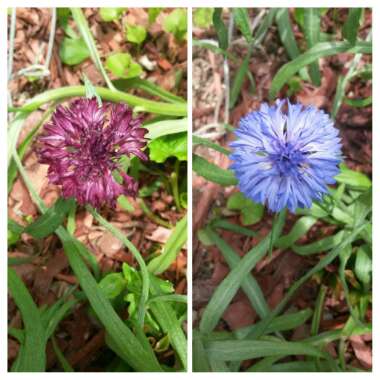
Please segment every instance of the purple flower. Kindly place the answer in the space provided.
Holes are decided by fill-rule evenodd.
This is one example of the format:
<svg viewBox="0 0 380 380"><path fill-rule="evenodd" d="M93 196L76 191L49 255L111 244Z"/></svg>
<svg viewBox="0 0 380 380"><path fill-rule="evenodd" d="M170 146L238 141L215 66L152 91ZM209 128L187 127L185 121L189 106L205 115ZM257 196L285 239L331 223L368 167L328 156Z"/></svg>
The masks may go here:
<svg viewBox="0 0 380 380"><path fill-rule="evenodd" d="M252 112L242 118L236 132L237 140L230 144L234 150L230 157L233 162L231 166L238 180L240 190L249 198L258 203L267 204L270 210L277 212L286 207L294 212L296 208L310 208L313 200L321 200L324 194L328 193L327 185L335 183L334 177L339 173L338 165L342 160L341 146L339 132L334 126L333 122L326 113L312 106L304 106L300 104L292 104L287 100L287 111L284 111L284 100L277 100L275 105L262 104L259 111Z"/></svg>
<svg viewBox="0 0 380 380"><path fill-rule="evenodd" d="M49 123L45 124L43 132L39 138L39 144L38 153L40 162L49 165L48 176L51 183L62 186L62 193L65 198L73 197L81 204L89 204L96 208L106 204L114 207L118 196L122 194L132 196L136 196L138 185L136 181L122 170L119 165L119 159L124 155L129 156L134 155L143 160L148 159L142 150L146 144L145 135L148 131L141 127L141 118L133 118L131 109L123 104L115 104L105 103L100 107L95 98L91 99L82 98L71 103L68 107L58 106ZM120 185L114 178L114 172L119 172L124 182Z"/></svg>

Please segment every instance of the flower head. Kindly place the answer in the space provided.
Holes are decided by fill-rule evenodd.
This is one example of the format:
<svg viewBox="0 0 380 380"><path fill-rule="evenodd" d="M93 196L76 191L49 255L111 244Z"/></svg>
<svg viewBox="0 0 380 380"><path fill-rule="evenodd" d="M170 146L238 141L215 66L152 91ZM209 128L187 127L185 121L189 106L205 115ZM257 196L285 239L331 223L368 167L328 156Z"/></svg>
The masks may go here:
<svg viewBox="0 0 380 380"><path fill-rule="evenodd" d="M285 100L277 100L275 105L262 104L259 111L252 112L242 118L236 132L237 140L232 143L233 153L229 156L233 163L231 167L238 180L240 190L249 198L258 203L267 204L270 210L276 212L286 207L294 212L296 208L310 208L313 200L321 200L324 194L328 192L327 185L335 183L334 177L339 173L338 165L342 159L339 131L334 127L333 122L326 113L312 106L304 106L300 104L291 104L288 100L285 112Z"/></svg>
<svg viewBox="0 0 380 380"><path fill-rule="evenodd" d="M95 98L91 99L82 98L71 103L68 107L58 106L49 123L45 124L43 132L39 138L39 144L38 153L40 162L49 165L48 172L48 177L51 183L62 186L63 197L75 197L79 204L89 204L97 208L107 204L115 206L117 197L121 194L135 196L138 188L137 182L120 168L119 159L124 155L129 156L134 155L144 160L148 157L142 151L146 144L145 135L147 130L141 127L141 119L132 117L132 110L123 104L115 104L105 103L100 107ZM123 179L123 183L119 184L112 175L117 170Z"/></svg>

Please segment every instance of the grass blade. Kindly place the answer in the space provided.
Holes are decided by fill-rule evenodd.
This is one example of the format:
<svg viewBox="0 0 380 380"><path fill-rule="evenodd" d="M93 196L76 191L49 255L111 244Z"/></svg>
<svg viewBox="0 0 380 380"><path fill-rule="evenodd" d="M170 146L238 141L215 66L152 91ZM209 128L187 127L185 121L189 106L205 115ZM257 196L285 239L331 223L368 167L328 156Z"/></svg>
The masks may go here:
<svg viewBox="0 0 380 380"><path fill-rule="evenodd" d="M242 280L241 286L247 296L251 302L252 306L261 318L265 317L269 311L269 308L266 302L263 294L260 287L254 277L249 274ZM218 247L227 263L232 270L237 266L240 260L240 256L217 234L209 227L206 230L209 239Z"/></svg>
<svg viewBox="0 0 380 380"><path fill-rule="evenodd" d="M304 28L305 36L308 48L311 48L319 42L320 28L320 12L319 8L304 8ZM318 60L310 64L309 69L310 76L312 81L315 86L320 86L321 80Z"/></svg>
<svg viewBox="0 0 380 380"><path fill-rule="evenodd" d="M143 282L142 287L142 295L140 301L138 312L138 319L141 326L142 326L144 322L145 310L145 306L149 296L149 289L150 283L148 270L144 260L141 254L138 250L130 240L126 238L122 231L121 231L106 220L94 209L90 206L85 207L94 217L97 221L107 229L128 248L135 258L139 265L141 270L142 278Z"/></svg>
<svg viewBox="0 0 380 380"><path fill-rule="evenodd" d="M95 65L102 75L109 89L115 89L104 68L97 50L95 42L91 32L87 21L81 9L79 8L70 8L73 18L87 46L90 52L91 57Z"/></svg>
<svg viewBox="0 0 380 380"><path fill-rule="evenodd" d="M151 95L156 96L160 98L165 101L173 103L186 103L186 100L169 92L165 90L148 80L143 79L139 78L131 78L129 79L120 79L113 81L115 87L124 91L124 90L132 88L138 89L142 90Z"/></svg>
<svg viewBox="0 0 380 380"><path fill-rule="evenodd" d="M149 262L148 266L148 270L155 275L163 273L175 260L177 255L180 251L185 243L187 239L187 215L185 215L177 224L163 248L162 253L158 257L154 258Z"/></svg>
<svg viewBox="0 0 380 380"><path fill-rule="evenodd" d="M25 285L12 268L8 268L8 286L15 302L21 314L24 326L24 343L18 357L16 364L12 370L16 370L18 372L44 372L46 365L46 358L45 347L46 343L45 336L45 331L40 317L40 313L29 292Z"/></svg>
<svg viewBox="0 0 380 380"><path fill-rule="evenodd" d="M228 31L222 19L222 8L215 8L213 14L213 23L215 30L216 31L219 44L219 47L223 50L227 50L228 46Z"/></svg>
<svg viewBox="0 0 380 380"><path fill-rule="evenodd" d="M233 8L233 16L236 24L238 28L246 40L249 45L253 40L250 26L250 22L248 12L249 11L245 8Z"/></svg>
<svg viewBox="0 0 380 380"><path fill-rule="evenodd" d="M365 42L361 41L353 45L348 42L321 42L316 45L290 62L282 66L273 79L272 82L269 94L270 99L274 99L285 83L296 73L303 67L308 65L318 59L324 57L346 52L349 53L357 53L370 54L372 51L372 46L370 42Z"/></svg>
<svg viewBox="0 0 380 380"><path fill-rule="evenodd" d="M170 116L187 116L187 107L186 103L167 103L154 101L128 94L124 92L116 90L112 90L102 87L95 87L97 94L104 100L125 103L132 107L138 107L139 112L145 112ZM86 92L86 88L83 86L69 86L45 91L26 102L26 104L19 108L13 108L10 110L14 111L21 112L20 117L27 118L25 112L30 112L51 101L62 101L74 97L81 96L85 96Z"/></svg>
<svg viewBox="0 0 380 380"><path fill-rule="evenodd" d="M208 147L228 156L232 153L227 149L216 143L215 143L208 139L200 137L194 134L193 134L192 138L192 142L193 146L202 145Z"/></svg>
<svg viewBox="0 0 380 380"><path fill-rule="evenodd" d="M220 169L217 165L211 163L202 157L195 154L193 154L193 170L199 175L205 178L206 180L217 183L223 186L237 185L237 181L234 174L231 170Z"/></svg>
<svg viewBox="0 0 380 380"><path fill-rule="evenodd" d="M347 19L343 27L342 31L343 37L353 44L355 43L357 39L357 35L360 24L360 20L363 12L363 8L350 8L349 11Z"/></svg>
<svg viewBox="0 0 380 380"><path fill-rule="evenodd" d="M266 253L269 247L270 236L268 234L258 245L253 248L246 254L229 274L225 278L215 291L204 312L200 324L200 331L204 334L211 332L216 326L223 313L229 304L246 277L257 263ZM279 219L279 223L277 223L277 228L274 232L274 240L276 240L281 232L284 224L285 216L285 212L281 212Z"/></svg>
<svg viewBox="0 0 380 380"><path fill-rule="evenodd" d="M193 347L192 351L193 359L193 371L196 372L211 372L210 364L209 364L208 360L208 356L205 350L204 345L202 341L202 335L197 330L193 330Z"/></svg>
<svg viewBox="0 0 380 380"><path fill-rule="evenodd" d="M206 350L210 357L218 360L235 361L245 360L275 355L284 357L292 355L303 355L322 358L327 355L319 349L309 344L296 342L285 342L283 341L273 342L258 340L243 340L239 341L233 340L226 341L215 341L207 344Z"/></svg>
<svg viewBox="0 0 380 380"><path fill-rule="evenodd" d="M41 239L47 236L55 231L63 222L67 214L73 206L75 204L75 200L73 198L69 199L59 198L53 206L49 208L47 212L42 215L37 219L25 228L25 232L37 239Z"/></svg>

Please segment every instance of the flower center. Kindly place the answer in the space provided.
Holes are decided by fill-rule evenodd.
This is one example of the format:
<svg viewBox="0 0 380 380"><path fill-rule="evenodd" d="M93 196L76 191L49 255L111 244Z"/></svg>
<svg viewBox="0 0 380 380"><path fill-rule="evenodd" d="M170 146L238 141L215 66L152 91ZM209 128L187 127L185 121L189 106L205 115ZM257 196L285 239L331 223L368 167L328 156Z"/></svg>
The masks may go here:
<svg viewBox="0 0 380 380"><path fill-rule="evenodd" d="M269 155L273 163L277 168L281 175L286 175L293 174L298 171L304 166L306 161L304 154L297 149L295 149L293 145L287 142L278 147L278 151L276 153Z"/></svg>

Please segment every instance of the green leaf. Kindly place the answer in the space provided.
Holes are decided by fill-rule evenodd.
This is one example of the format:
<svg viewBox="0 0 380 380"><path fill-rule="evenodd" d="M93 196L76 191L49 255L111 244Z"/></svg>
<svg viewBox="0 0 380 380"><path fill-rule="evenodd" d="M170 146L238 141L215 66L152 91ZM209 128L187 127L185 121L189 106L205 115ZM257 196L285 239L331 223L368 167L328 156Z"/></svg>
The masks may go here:
<svg viewBox="0 0 380 380"><path fill-rule="evenodd" d="M172 157L176 157L182 161L187 161L187 133L184 132L162 136L155 139L148 144L149 151L149 155L150 159L154 161L159 163L163 163L167 158Z"/></svg>
<svg viewBox="0 0 380 380"><path fill-rule="evenodd" d="M356 108L366 107L370 106L372 103L372 96L369 96L369 97L362 99L354 99L346 97L343 100L344 103L352 107L358 107Z"/></svg>
<svg viewBox="0 0 380 380"><path fill-rule="evenodd" d="M354 171L348 168L345 164L341 164L340 167L341 171L335 178L338 183L341 183L346 185L353 189L358 190L365 190L369 189L372 185L371 180L364 174L358 171Z"/></svg>
<svg viewBox="0 0 380 380"><path fill-rule="evenodd" d="M208 147L228 156L232 153L227 149L216 143L208 139L200 137L196 135L193 135L192 138L192 142L193 146L200 145L202 145Z"/></svg>
<svg viewBox="0 0 380 380"><path fill-rule="evenodd" d="M239 341L233 340L225 340L221 341L215 341L207 344L206 350L210 358L214 358L220 360L236 361L252 359L269 356L277 355L281 356L302 355L317 357L324 357L327 355L319 349L309 344L296 342L287 342L281 341L271 342L260 340L243 340Z"/></svg>
<svg viewBox="0 0 380 380"><path fill-rule="evenodd" d="M122 358L134 368L138 371L162 371L162 370L152 350L148 350L140 345L141 344L126 325L117 314L110 303L102 292L83 261L75 243L76 240L61 226L57 232L63 244L63 247L68 258L70 265L79 281L82 288L99 319L104 325L106 330L114 341Z"/></svg>
<svg viewBox="0 0 380 380"><path fill-rule="evenodd" d="M370 251L369 247L367 246L360 246L356 253L355 266L355 273L358 279L365 285L369 285L371 281L372 264L372 260L369 255Z"/></svg>
<svg viewBox="0 0 380 380"><path fill-rule="evenodd" d="M248 11L246 8L233 8L233 14L236 25L246 40L249 45L253 40L250 26L250 22L249 18Z"/></svg>
<svg viewBox="0 0 380 380"><path fill-rule="evenodd" d="M271 238L273 233L273 240L276 241L282 230L285 219L285 212L280 212L279 221L276 225L277 228L266 236L258 245L254 247L248 252L246 254L224 279L212 295L211 299L205 309L200 324L200 331L204 334L211 332L216 326L219 320L240 287L245 278L251 271L260 259L262 259L268 250Z"/></svg>
<svg viewBox="0 0 380 380"><path fill-rule="evenodd" d="M131 213L133 213L135 209L134 208L132 204L129 201L126 196L122 195L118 197L118 204L125 210Z"/></svg>
<svg viewBox="0 0 380 380"><path fill-rule="evenodd" d="M232 109L235 105L240 95L242 86L244 82L245 77L249 71L249 63L251 56L251 50L250 48L239 68L233 80L230 97L229 108Z"/></svg>
<svg viewBox="0 0 380 380"><path fill-rule="evenodd" d="M147 93L161 98L161 99L171 103L186 103L186 100L167 91L163 89L149 80L145 80L140 78L132 78L130 79L119 79L113 81L117 89L124 91L128 90L131 88L141 89Z"/></svg>
<svg viewBox="0 0 380 380"><path fill-rule="evenodd" d="M253 224L257 223L262 219L264 211L264 205L258 204L247 198L240 192L237 192L232 194L229 198L227 202L227 208L233 210L237 210L241 211L242 217L242 222L244 226Z"/></svg>
<svg viewBox="0 0 380 380"><path fill-rule="evenodd" d="M107 57L105 67L117 77L126 79L140 76L143 71L140 65L133 60L130 54L126 53L116 53Z"/></svg>
<svg viewBox="0 0 380 380"><path fill-rule="evenodd" d="M363 12L363 8L350 8L349 11L347 19L343 27L342 31L343 37L353 44L355 43L357 39L357 35L360 24L360 20Z"/></svg>
<svg viewBox="0 0 380 380"><path fill-rule="evenodd" d="M255 279L252 275L247 275L241 283L241 286L251 303L252 306L257 313L261 318L265 318L269 311L269 308L267 304L263 293L260 287ZM207 227L206 230L207 237L211 243L215 244L218 248L231 269L232 271L238 265L240 261L240 257L219 235L214 232L211 228Z"/></svg>
<svg viewBox="0 0 380 380"><path fill-rule="evenodd" d="M126 33L126 38L128 42L134 43L138 45L141 45L145 40L147 36L147 32L145 28L143 26L139 25L126 25L125 29Z"/></svg>
<svg viewBox="0 0 380 380"><path fill-rule="evenodd" d="M149 8L148 9L148 20L150 25L154 23L158 16L161 12L163 8L157 7L151 7Z"/></svg>
<svg viewBox="0 0 380 380"><path fill-rule="evenodd" d="M211 372L210 365L208 361L208 356L205 350L204 345L202 341L202 335L197 330L193 330L193 347L192 351L193 357L192 356L193 362L193 371L196 372Z"/></svg>
<svg viewBox="0 0 380 380"><path fill-rule="evenodd" d="M300 255L309 255L326 252L335 247L339 245L342 241L342 239L345 235L345 231L341 230L334 235L328 236L319 240L315 242L304 245L293 245L292 250L296 253Z"/></svg>
<svg viewBox="0 0 380 380"><path fill-rule="evenodd" d="M124 290L126 287L126 282L123 275L120 273L110 273L105 276L99 283L99 287L107 299L113 299L120 295Z"/></svg>
<svg viewBox="0 0 380 380"><path fill-rule="evenodd" d="M115 21L116 20L120 18L120 17L123 13L125 8L100 8L99 10L99 14L102 21L107 22Z"/></svg>
<svg viewBox="0 0 380 380"><path fill-rule="evenodd" d="M299 219L294 225L289 233L279 238L276 244L277 247L284 250L290 247L299 239L303 236L305 236L310 229L317 221L317 219L311 216L304 216Z"/></svg>
<svg viewBox="0 0 380 380"><path fill-rule="evenodd" d="M198 8L194 10L193 11L193 21L194 25L200 28L207 29L212 25L212 23L214 8Z"/></svg>
<svg viewBox="0 0 380 380"><path fill-rule="evenodd" d="M320 12L319 8L305 8L304 13L304 21L305 23L304 28L305 36L307 43L309 49L318 43L320 39ZM319 69L319 65L318 60L310 64L309 69L310 76L314 85L316 86L320 86L321 80Z"/></svg>
<svg viewBox="0 0 380 380"><path fill-rule="evenodd" d="M216 31L219 44L219 47L223 50L227 50L228 46L228 31L222 19L222 8L215 8L213 14L213 23L215 30Z"/></svg>
<svg viewBox="0 0 380 380"><path fill-rule="evenodd" d="M91 58L94 63L96 67L102 75L109 89L114 90L112 83L108 77L103 65L93 37L88 24L87 20L85 16L80 8L70 8L74 20L86 44L91 56Z"/></svg>
<svg viewBox="0 0 380 380"><path fill-rule="evenodd" d="M31 235L37 239L41 239L47 236L55 231L63 222L67 214L71 209L75 203L75 200L72 198L69 199L59 198L55 204L45 213L32 223L25 228L25 232Z"/></svg>
<svg viewBox="0 0 380 380"><path fill-rule="evenodd" d="M188 123L188 118L183 118L181 119L167 120L163 120L156 122L144 125L144 128L148 129L148 133L145 137L151 140L167 135L176 134L187 131Z"/></svg>
<svg viewBox="0 0 380 380"><path fill-rule="evenodd" d="M226 169L222 169L203 158L193 153L193 171L207 180L213 182L217 183L224 186L236 185L237 181L234 174L231 170Z"/></svg>
<svg viewBox="0 0 380 380"><path fill-rule="evenodd" d="M187 30L187 9L180 8L172 11L164 20L163 27L166 32L172 33L177 40L181 41L186 38Z"/></svg>
<svg viewBox="0 0 380 380"><path fill-rule="evenodd" d="M90 57L90 53L85 42L82 37L76 39L65 37L61 43L59 53L61 61L65 64L70 65L75 65L80 63Z"/></svg>
<svg viewBox="0 0 380 380"><path fill-rule="evenodd" d="M282 66L273 79L270 90L269 95L271 99L275 98L282 87L289 79L303 67L308 65L316 60L320 58L345 52L350 53L357 53L370 54L372 50L372 43L360 41L353 45L347 42L320 42L313 47L290 62Z"/></svg>
<svg viewBox="0 0 380 380"><path fill-rule="evenodd" d="M169 238L165 244L163 248L162 252L159 256L154 258L149 262L148 266L148 270L152 273L156 275L163 273L175 260L178 254L187 240L187 215L185 215L176 225Z"/></svg>
<svg viewBox="0 0 380 380"><path fill-rule="evenodd" d="M271 334L276 332L292 330L297 327L303 325L313 314L311 309L305 309L297 312L289 313L274 318L271 322L265 329L264 334ZM254 336L256 331L260 328L260 324L263 324L263 321L259 321L259 322L252 325L241 328L234 331L234 335L239 339L245 339L243 338Z"/></svg>
<svg viewBox="0 0 380 380"><path fill-rule="evenodd" d="M165 334L168 334L170 342L172 346L175 350L179 357L184 368L186 369L187 363L187 343L185 335L182 329L180 321L177 319L176 314L173 308L169 303L165 302L154 302L150 304L150 309ZM159 295L159 292L157 292L157 287L152 295Z"/></svg>
<svg viewBox="0 0 380 380"><path fill-rule="evenodd" d="M45 338L45 333L40 316L40 313L28 290L22 281L13 269L8 268L8 284L10 292L17 306L20 311L24 327L24 342L21 347L16 361L12 368L12 371L23 372L45 372L46 358L45 347L46 343Z"/></svg>

